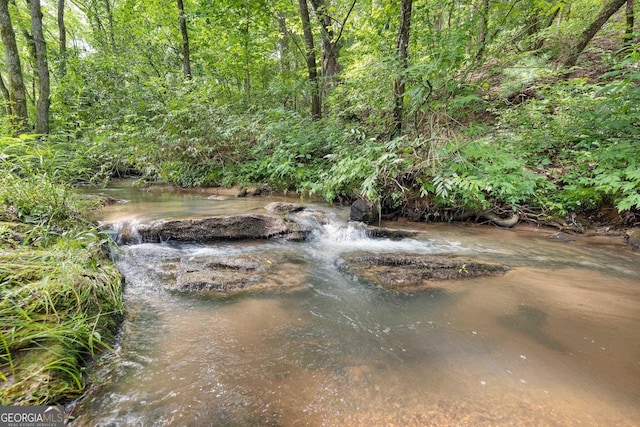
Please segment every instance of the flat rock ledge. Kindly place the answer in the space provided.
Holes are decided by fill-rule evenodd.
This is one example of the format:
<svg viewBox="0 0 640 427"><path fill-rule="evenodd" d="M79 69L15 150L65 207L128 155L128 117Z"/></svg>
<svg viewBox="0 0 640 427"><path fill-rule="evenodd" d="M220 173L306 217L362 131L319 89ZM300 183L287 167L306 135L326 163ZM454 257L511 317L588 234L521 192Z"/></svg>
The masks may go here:
<svg viewBox="0 0 640 427"><path fill-rule="evenodd" d="M170 286L171 290L183 292L203 292L221 295L231 295L243 292L267 291L290 292L305 289L304 278L299 277L302 270L298 266L305 261L288 255L278 254L247 254L235 256L206 256L208 255L186 257L181 260L174 285Z"/></svg>
<svg viewBox="0 0 640 427"><path fill-rule="evenodd" d="M465 279L486 276L502 275L509 270L509 266L479 262L450 255L415 255L379 254L360 253L346 256L338 260L338 265L341 270L360 279L388 289L406 291L416 291L435 288L434 282Z"/></svg>
<svg viewBox="0 0 640 427"><path fill-rule="evenodd" d="M305 240L311 230L305 229L299 224L288 220L265 215L251 214L241 214L232 216L216 217L210 217L198 219L163 220L139 225L136 230L142 242L151 243L171 241L203 243L221 240L242 240L280 238L292 241L300 241ZM125 241L124 243L133 243Z"/></svg>
<svg viewBox="0 0 640 427"><path fill-rule="evenodd" d="M326 212L321 210L309 209L302 205L278 202L266 206L272 214L242 214L223 216L152 221L147 223L139 223L135 221L105 225L113 234L118 244L128 244L174 242L206 243L225 240L230 241L280 238L289 241L306 241L315 230L319 230L331 222ZM389 229L352 222L353 226L364 231L366 236L372 238L381 238L400 239L413 237L418 233L411 231Z"/></svg>

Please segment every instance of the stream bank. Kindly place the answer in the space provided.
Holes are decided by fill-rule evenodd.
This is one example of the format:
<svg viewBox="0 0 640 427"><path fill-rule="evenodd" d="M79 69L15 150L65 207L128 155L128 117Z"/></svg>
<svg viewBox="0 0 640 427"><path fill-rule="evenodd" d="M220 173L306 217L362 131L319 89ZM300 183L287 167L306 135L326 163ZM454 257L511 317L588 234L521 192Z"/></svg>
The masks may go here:
<svg viewBox="0 0 640 427"><path fill-rule="evenodd" d="M112 345L123 317L122 292L122 277L109 257L108 238L94 226L77 222L71 227L61 227L26 224L5 213L0 213L0 329L2 340L0 348L0 405L38 405L61 404L79 396L84 391L87 382L85 370L92 360Z"/></svg>
<svg viewBox="0 0 640 427"><path fill-rule="evenodd" d="M473 226L485 225L509 228L516 227L531 227L553 231L560 240L578 237L611 237L623 239L635 250L640 250L640 213L633 210L620 213L612 206L605 204L596 209L587 209L581 212L575 212L567 215L563 218L550 216L525 206L514 211L503 206L495 206L491 209L479 211L460 208L448 210L438 209L424 198L406 198L400 207L390 207L383 204L378 207L362 199L342 200L337 205L350 207L350 219L374 225L384 223L391 224L399 220L422 223L461 223ZM243 187L237 188L205 188L184 190L202 194L209 194L212 199L221 199L233 197L254 197L263 195L282 196L265 187L256 186L247 188Z"/></svg>
<svg viewBox="0 0 640 427"><path fill-rule="evenodd" d="M52 152L43 148L38 137L27 135L18 139L8 138L1 139L0 172L0 405L36 405L61 404L77 397L85 391L87 368L95 358L113 345L123 317L122 290L123 278L111 259L112 242L90 217L90 211L98 206L95 202L79 198L74 188L62 182L64 175L60 169L49 168Z"/></svg>

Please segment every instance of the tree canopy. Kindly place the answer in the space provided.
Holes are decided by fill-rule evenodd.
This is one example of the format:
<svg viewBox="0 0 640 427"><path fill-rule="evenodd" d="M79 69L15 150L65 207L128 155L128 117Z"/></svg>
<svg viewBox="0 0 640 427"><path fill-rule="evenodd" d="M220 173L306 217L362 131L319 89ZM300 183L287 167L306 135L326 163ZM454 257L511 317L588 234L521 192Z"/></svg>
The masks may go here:
<svg viewBox="0 0 640 427"><path fill-rule="evenodd" d="M39 139L74 147L75 157L66 167L72 180L100 180L130 174L185 186L264 184L280 190L319 194L329 200L364 197L390 211L421 219L458 217L465 210L519 211L533 221L613 203L621 212L640 208L639 133L638 41L634 20L634 0L473 0L297 0L176 0L80 0L40 3L1 0L0 15L4 55L0 63L2 133L8 137L27 132L49 135Z"/></svg>

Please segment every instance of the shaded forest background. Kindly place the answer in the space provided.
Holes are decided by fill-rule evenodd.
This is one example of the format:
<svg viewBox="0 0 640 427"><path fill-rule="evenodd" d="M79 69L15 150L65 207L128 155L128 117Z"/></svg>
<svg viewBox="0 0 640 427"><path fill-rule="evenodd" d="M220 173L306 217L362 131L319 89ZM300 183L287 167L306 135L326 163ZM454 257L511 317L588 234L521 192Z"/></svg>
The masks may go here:
<svg viewBox="0 0 640 427"><path fill-rule="evenodd" d="M488 211L504 215L516 213L528 221L584 229L577 215L595 220L635 223L640 205L640 74L634 0L443 0L233 0L221 1L199 0L60 0L53 2L0 0L4 55L0 62L3 102L0 128L4 181L41 173L57 183L106 182L113 177L136 176L145 181L163 181L186 187L260 185L273 190L319 195L330 201L350 201L362 196L384 212L420 220L464 219Z"/></svg>

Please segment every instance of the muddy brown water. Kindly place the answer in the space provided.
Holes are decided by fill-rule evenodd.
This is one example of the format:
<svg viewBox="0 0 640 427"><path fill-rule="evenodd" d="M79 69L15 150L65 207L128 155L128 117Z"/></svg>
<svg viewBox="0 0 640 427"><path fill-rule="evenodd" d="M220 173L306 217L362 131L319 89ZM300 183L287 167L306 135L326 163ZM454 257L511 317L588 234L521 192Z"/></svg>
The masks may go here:
<svg viewBox="0 0 640 427"><path fill-rule="evenodd" d="M310 203L331 213L333 219L308 242L222 242L208 245L144 244L122 247L117 262L126 279L125 298L127 313L118 344L92 375L94 384L72 410L73 426L240 426L248 425L323 426L640 426L640 257L617 239L599 238L559 241L551 231L387 222L386 226L420 231L416 238L398 241L367 239L347 225L348 209ZM167 269L179 258L193 254L266 253L294 254L302 262L286 277L298 290L292 293L267 292L223 298L166 291ZM434 284L429 291L409 294L385 290L340 273L334 262L343 254L364 250L376 253L454 253L509 265L513 268L503 276ZM144 191L125 186L106 191L131 202L107 207L98 215L106 222L257 212L274 199L269 197L209 199L207 192Z"/></svg>

